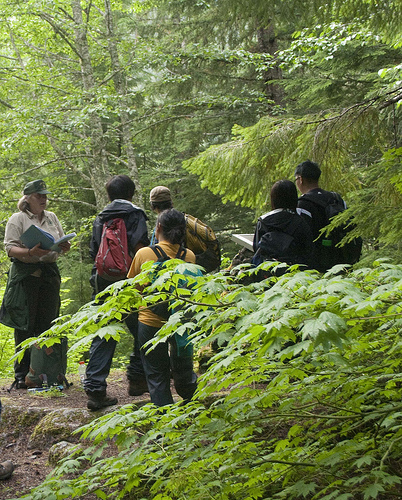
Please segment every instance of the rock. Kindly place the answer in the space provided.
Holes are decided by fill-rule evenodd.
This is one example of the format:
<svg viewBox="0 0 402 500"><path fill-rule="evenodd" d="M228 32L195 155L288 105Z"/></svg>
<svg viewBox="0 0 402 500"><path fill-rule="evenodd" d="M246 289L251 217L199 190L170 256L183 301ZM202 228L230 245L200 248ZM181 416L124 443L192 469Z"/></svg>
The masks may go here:
<svg viewBox="0 0 402 500"><path fill-rule="evenodd" d="M79 442L79 436L71 434L73 431L91 421L94 417L86 409L70 409L62 408L52 411L44 416L35 428L29 439L28 445L28 449L38 448L45 449L54 444L61 441L75 442Z"/></svg>
<svg viewBox="0 0 402 500"><path fill-rule="evenodd" d="M1 449L8 445L12 446L21 439L26 439L25 433L34 426L37 425L47 412L43 409L34 407L23 409L17 406L12 406L8 405L8 406L3 407L2 415L2 419L0 423L0 456L1 454Z"/></svg>
<svg viewBox="0 0 402 500"><path fill-rule="evenodd" d="M48 463L52 466L56 466L58 463L60 461L69 455L73 450L74 448L81 446L66 441L62 441L53 445L49 450L48 459Z"/></svg>
<svg viewBox="0 0 402 500"><path fill-rule="evenodd" d="M15 405L8 405L3 408L2 416L7 423L8 426L12 425L15 428L23 429L39 422L43 417L46 413L46 409L35 407L22 408L14 404Z"/></svg>

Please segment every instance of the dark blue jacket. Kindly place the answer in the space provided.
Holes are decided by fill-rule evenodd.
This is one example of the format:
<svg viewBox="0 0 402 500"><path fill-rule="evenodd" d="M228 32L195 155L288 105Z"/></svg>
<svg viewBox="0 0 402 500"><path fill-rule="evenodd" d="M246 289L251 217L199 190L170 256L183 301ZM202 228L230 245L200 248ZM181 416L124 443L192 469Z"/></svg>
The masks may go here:
<svg viewBox="0 0 402 500"><path fill-rule="evenodd" d="M90 244L90 257L95 260L99 247L102 235L103 225L105 222L115 218L122 218L126 225L128 245L131 256L133 256L135 247L141 242L144 246L149 246L148 232L146 222L148 218L143 210L128 201L117 199L107 205L104 209L96 218L93 224L92 238Z"/></svg>
<svg viewBox="0 0 402 500"><path fill-rule="evenodd" d="M100 245L104 223L112 219L118 218L122 218L125 223L127 234L127 239L130 255L134 256L136 246L140 243L144 246L148 246L150 244L148 236L148 231L146 222L148 219L144 211L127 200L117 199L106 206L102 212L97 216L93 224L92 237L90 243L90 255L94 262ZM94 264L91 275L90 282L96 293L103 289L109 284L107 281L101 284L96 281L96 268Z"/></svg>

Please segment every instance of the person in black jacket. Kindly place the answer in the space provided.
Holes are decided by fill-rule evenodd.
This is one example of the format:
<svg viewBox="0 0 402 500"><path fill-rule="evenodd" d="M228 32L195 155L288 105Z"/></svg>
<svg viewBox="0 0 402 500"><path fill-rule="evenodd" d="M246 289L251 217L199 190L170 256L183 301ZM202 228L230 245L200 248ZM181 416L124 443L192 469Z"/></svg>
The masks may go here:
<svg viewBox="0 0 402 500"><path fill-rule="evenodd" d="M125 224L130 255L132 258L140 248L148 246L149 242L146 222L147 217L144 211L131 202L135 191L135 183L126 175L116 175L107 182L106 188L110 202L96 218L93 225L93 230L90 245L90 255L94 261L100 245L104 223L116 218L122 218ZM90 410L96 410L106 406L117 404L117 399L106 395L106 379L109 373L117 341L111 339L107 340L95 336L90 349L90 356L86 370L86 376L84 384L85 390L88 396L88 401L87 405ZM130 362L127 368L127 377L129 382L128 395L137 396L149 391L147 385L139 351L138 338L138 314L134 313L126 319L126 323L134 339L134 349L130 357ZM90 282L93 288L93 298L113 282L99 276L94 265Z"/></svg>
<svg viewBox="0 0 402 500"><path fill-rule="evenodd" d="M309 221L314 243L314 268L321 272L325 272L333 266L340 263L339 252L337 248L333 245L326 245L326 238L320 234L321 229L328 225L328 218L326 214L325 206L334 203L339 203L343 205L343 209L346 209L346 204L338 193L327 191L319 187L318 182L321 174L321 170L317 163L307 160L297 166L295 172L295 178L296 186L302 194L298 201L298 207L302 214L307 216L306 220Z"/></svg>
<svg viewBox="0 0 402 500"><path fill-rule="evenodd" d="M307 222L298 214L296 209L298 200L296 187L290 180L279 180L273 185L270 193L272 210L258 219L253 242L254 251L256 252L252 262L257 265L263 261L270 260L274 260L286 263L290 265L297 264L311 268L312 266L312 258L313 244L311 231Z"/></svg>
<svg viewBox="0 0 402 500"><path fill-rule="evenodd" d="M148 219L144 211L132 203L132 199L135 191L135 183L126 175L116 175L110 179L106 185L106 188L110 202L99 214L96 218L93 224L92 237L90 243L90 255L94 262L100 245L104 223L112 219L119 218L123 219L126 227L129 251L132 259L138 249L149 245L148 231L146 222ZM90 282L93 288L93 297L100 291L104 290L112 282L97 275L95 265L92 270L92 274Z"/></svg>

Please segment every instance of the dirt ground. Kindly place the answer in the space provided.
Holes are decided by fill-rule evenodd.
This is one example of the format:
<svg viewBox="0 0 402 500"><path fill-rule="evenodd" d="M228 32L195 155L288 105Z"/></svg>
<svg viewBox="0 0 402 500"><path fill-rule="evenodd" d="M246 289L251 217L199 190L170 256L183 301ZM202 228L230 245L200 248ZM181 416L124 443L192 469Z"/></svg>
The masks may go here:
<svg viewBox="0 0 402 500"><path fill-rule="evenodd" d="M11 380L0 379L0 396L3 407L3 417L0 426L0 461L10 460L15 464L15 469L11 479L0 481L0 500L7 500L20 497L25 494L29 493L31 489L40 484L51 471L53 467L48 464L48 448L36 449L28 446L29 438L37 422L27 425L23 423L19 426L7 422L7 407L20 409L21 413L31 410L47 413L57 409L86 409L87 398L76 374L67 378L74 384L69 389L61 392L59 397L44 397L40 395L35 395L24 390L14 390L9 394L7 390L11 384ZM127 396L127 382L123 371L113 371L108 378L108 394L117 397L119 406L131 403L145 403L150 401L148 393L138 397ZM94 412L94 417L115 410L117 406L113 406L98 412Z"/></svg>

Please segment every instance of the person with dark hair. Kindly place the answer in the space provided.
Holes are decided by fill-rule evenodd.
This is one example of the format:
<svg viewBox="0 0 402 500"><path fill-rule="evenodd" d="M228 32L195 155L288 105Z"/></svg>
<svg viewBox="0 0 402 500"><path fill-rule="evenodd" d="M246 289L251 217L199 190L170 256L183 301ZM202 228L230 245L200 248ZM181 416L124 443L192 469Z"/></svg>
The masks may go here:
<svg viewBox="0 0 402 500"><path fill-rule="evenodd" d="M272 208L277 209L281 208L293 211L296 211L297 203L298 199L297 194L297 190L293 182L286 180L279 180L272 186L270 195L271 205Z"/></svg>
<svg viewBox="0 0 402 500"><path fill-rule="evenodd" d="M298 208L303 215L307 216L306 219L309 222L314 242L314 268L321 272L325 272L336 264L347 263L342 261L342 252L327 238L320 234L321 229L328 225L329 221L327 210L328 205L339 206L339 211L346 210L346 204L342 198L338 193L327 191L319 187L319 179L321 174L321 170L317 163L310 160L306 160L299 164L295 170L295 182L298 189L302 194L298 200ZM360 244L357 240L355 244Z"/></svg>
<svg viewBox="0 0 402 500"><path fill-rule="evenodd" d="M50 328L53 320L59 316L60 304L60 291L61 277L56 261L61 254L67 252L70 248L70 241L60 244L61 252L41 249L40 244L28 249L21 241L20 237L32 224L51 234L55 241L64 236L64 232L56 215L52 212L46 210L47 204L47 196L50 192L43 180L39 179L27 183L24 188L22 197L17 204L19 212L12 215L6 225L4 241L6 252L12 262L9 274L9 282L13 284L13 301L8 300L7 295L12 288L7 287L3 301L0 322L15 328L14 332L15 342L17 350L20 343L31 337L36 337ZM21 360L14 362L15 384L17 389L27 389L26 377L30 367L30 350L26 349ZM17 286L23 301L17 302L16 292ZM10 316L11 310L15 306L16 312ZM9 323L12 318L13 324Z"/></svg>
<svg viewBox="0 0 402 500"><path fill-rule="evenodd" d="M157 344L151 351L147 352L142 348L148 341L155 337L158 331L166 321L148 308L140 308L139 315L139 328L138 333L142 359L152 402L158 406L172 404L173 400L170 388L170 374L172 369L173 380L177 393L185 400L190 400L196 390L197 382L197 377L193 369L193 357L178 357L177 346L174 336L170 337L169 342ZM185 218L183 213L171 208L161 212L158 216L156 226L156 236L158 240L158 245L169 258L177 258L181 250L186 230ZM146 262L151 261L155 262L159 259L151 246L139 250L134 257L128 276L132 278L141 272L141 266ZM195 254L190 250L186 248L183 257L184 262L195 263Z"/></svg>
<svg viewBox="0 0 402 500"><path fill-rule="evenodd" d="M298 200L296 187L290 180L280 180L273 185L270 193L272 210L258 219L253 242L253 246L256 253L251 262L257 265L265 260L276 260L280 262L284 262L290 265L295 264L306 266L309 268L312 266L312 257L313 245L311 232L309 226L297 212L297 204Z"/></svg>
<svg viewBox="0 0 402 500"><path fill-rule="evenodd" d="M138 249L148 245L149 243L147 227L146 222L148 218L143 210L132 203L132 199L135 191L135 183L126 175L116 175L111 178L105 186L110 202L96 218L93 224L92 237L90 243L90 256L95 261L101 240L104 223L113 219L119 218L123 219L126 227L128 244L129 250L132 258ZM94 266L92 270L92 274L90 282L93 288L93 298L99 291L103 290L113 282L98 275Z"/></svg>
<svg viewBox="0 0 402 500"><path fill-rule="evenodd" d="M300 185L307 184L308 190L318 188L318 182L321 175L321 170L318 165L318 164L310 160L307 160L302 162L296 167L295 172L295 178L302 178L300 181Z"/></svg>
<svg viewBox="0 0 402 500"><path fill-rule="evenodd" d="M147 217L144 211L131 202L135 191L135 183L126 175L115 175L105 185L110 202L96 218L94 222L90 247L90 255L95 261L101 242L104 224L114 219L122 219L126 228L128 248L131 259L140 248L146 247L149 243L146 221ZM88 409L97 410L103 407L117 404L117 399L106 395L107 384L106 379L109 374L112 361L117 342L113 339L106 340L95 336L90 349L90 356L86 370L86 376L84 385L88 398ZM138 314L132 314L126 319L126 323L134 339L134 347L127 370L127 376L129 384L128 393L132 396L138 396L148 391L140 355L137 335L138 325ZM109 279L99 275L94 264L90 281L93 288L93 298L113 282Z"/></svg>
<svg viewBox="0 0 402 500"><path fill-rule="evenodd" d="M131 178L126 175L114 175L106 184L106 189L108 196L109 200L113 201L117 199L132 200L135 192L135 183Z"/></svg>

